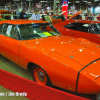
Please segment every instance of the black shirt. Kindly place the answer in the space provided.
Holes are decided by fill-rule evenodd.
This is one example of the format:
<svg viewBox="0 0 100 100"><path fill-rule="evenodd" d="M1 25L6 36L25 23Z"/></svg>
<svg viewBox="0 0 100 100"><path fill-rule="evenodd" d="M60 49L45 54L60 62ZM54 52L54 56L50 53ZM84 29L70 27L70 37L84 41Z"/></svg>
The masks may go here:
<svg viewBox="0 0 100 100"><path fill-rule="evenodd" d="M20 15L20 19L27 19L26 13L21 12Z"/></svg>

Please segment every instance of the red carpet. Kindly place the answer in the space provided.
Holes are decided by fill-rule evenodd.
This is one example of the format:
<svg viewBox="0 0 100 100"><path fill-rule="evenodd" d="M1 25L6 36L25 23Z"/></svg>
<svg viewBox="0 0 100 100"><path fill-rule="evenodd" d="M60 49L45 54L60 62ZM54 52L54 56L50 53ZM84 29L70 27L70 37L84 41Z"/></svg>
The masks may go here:
<svg viewBox="0 0 100 100"><path fill-rule="evenodd" d="M1 69L0 70L0 85L1 85L6 88L15 92L22 93L24 92L27 93L26 99L27 98L31 100L90 100L88 99L77 96L67 93L63 92L59 90L54 89L43 85L41 85L32 81L18 76L8 72Z"/></svg>

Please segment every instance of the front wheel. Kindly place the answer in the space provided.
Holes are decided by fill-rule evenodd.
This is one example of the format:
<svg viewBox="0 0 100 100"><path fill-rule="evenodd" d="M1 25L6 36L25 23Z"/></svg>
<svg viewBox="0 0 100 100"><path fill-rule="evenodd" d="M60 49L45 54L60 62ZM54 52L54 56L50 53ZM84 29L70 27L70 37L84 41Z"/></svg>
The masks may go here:
<svg viewBox="0 0 100 100"><path fill-rule="evenodd" d="M51 82L47 74L44 70L45 69L40 68L42 67L36 66L34 67L32 67L32 76L34 81L40 84L44 85L51 86Z"/></svg>

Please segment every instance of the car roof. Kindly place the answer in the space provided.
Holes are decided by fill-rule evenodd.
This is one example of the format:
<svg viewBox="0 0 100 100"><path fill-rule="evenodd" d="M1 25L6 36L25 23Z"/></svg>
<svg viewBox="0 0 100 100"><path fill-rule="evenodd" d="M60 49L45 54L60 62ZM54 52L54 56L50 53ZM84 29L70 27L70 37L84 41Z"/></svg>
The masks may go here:
<svg viewBox="0 0 100 100"><path fill-rule="evenodd" d="M77 20L77 22L84 23L100 23L99 21L95 21L89 20Z"/></svg>
<svg viewBox="0 0 100 100"><path fill-rule="evenodd" d="M76 22L83 23L100 23L99 21L86 20L67 20L61 23L72 23Z"/></svg>
<svg viewBox="0 0 100 100"><path fill-rule="evenodd" d="M62 16L60 15L50 15L51 17L54 16Z"/></svg>
<svg viewBox="0 0 100 100"><path fill-rule="evenodd" d="M4 16L12 16L10 15L14 16L18 16L14 14L4 14Z"/></svg>
<svg viewBox="0 0 100 100"><path fill-rule="evenodd" d="M0 24L8 23L9 24L15 24L13 25L20 24L25 24L38 23L48 23L46 21L42 21L34 20L22 19L19 19L15 20L6 20L0 21Z"/></svg>

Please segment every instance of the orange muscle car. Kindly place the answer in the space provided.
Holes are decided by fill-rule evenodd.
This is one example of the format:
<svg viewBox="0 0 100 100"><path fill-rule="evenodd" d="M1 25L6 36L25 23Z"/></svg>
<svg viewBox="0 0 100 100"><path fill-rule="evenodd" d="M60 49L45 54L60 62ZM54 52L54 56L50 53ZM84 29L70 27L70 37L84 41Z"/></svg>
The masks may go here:
<svg viewBox="0 0 100 100"><path fill-rule="evenodd" d="M89 94L96 94L100 93L100 66L99 68L100 62L100 46L85 39L65 36L63 36L55 29L53 25L44 21L24 20L6 20L4 21L0 21L0 54L4 56L18 65L24 68L25 69L31 70L32 74L33 80L41 84L46 85L53 85L76 92L80 93Z"/></svg>
<svg viewBox="0 0 100 100"><path fill-rule="evenodd" d="M66 18L64 16L58 15L50 15L50 16L52 20L52 24L56 24L62 22L64 20L65 22ZM39 20L43 21L44 20L45 22L45 16L47 15L42 15L42 18Z"/></svg>
<svg viewBox="0 0 100 100"><path fill-rule="evenodd" d="M83 12L81 11L77 13L70 17L69 18L68 20L64 15L50 15L50 16L52 20L52 24L55 24L65 21L69 20L67 21L74 19L76 19L74 18ZM43 15L41 19L39 20L43 21L44 20L45 22L45 17L43 17L47 15Z"/></svg>
<svg viewBox="0 0 100 100"><path fill-rule="evenodd" d="M55 28L63 35L74 37L79 38L84 38L89 40L90 41L100 44L100 22L99 21L95 21L87 20L89 21L85 20L70 20L68 21L68 20L54 25Z"/></svg>
<svg viewBox="0 0 100 100"><path fill-rule="evenodd" d="M6 10L0 10L0 20L2 18L4 14L10 14L12 13Z"/></svg>

